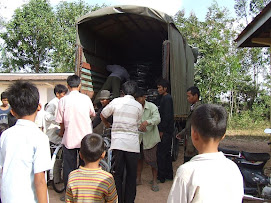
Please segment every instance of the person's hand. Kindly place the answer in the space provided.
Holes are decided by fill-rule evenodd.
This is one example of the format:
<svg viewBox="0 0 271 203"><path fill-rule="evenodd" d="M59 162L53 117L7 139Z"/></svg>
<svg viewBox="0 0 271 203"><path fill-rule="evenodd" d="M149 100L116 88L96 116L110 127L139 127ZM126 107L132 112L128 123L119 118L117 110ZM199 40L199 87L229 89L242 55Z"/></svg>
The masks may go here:
<svg viewBox="0 0 271 203"><path fill-rule="evenodd" d="M185 137L185 133L186 131L184 128L182 131L176 134L176 138L180 140Z"/></svg>
<svg viewBox="0 0 271 203"><path fill-rule="evenodd" d="M59 137L63 137L64 132L60 130L58 134Z"/></svg>
<svg viewBox="0 0 271 203"><path fill-rule="evenodd" d="M180 132L176 134L176 138L180 140L181 140L182 134L181 136L182 132Z"/></svg>
<svg viewBox="0 0 271 203"><path fill-rule="evenodd" d="M64 127L64 123L60 123L60 129L58 133L58 135L59 137L63 137L65 129Z"/></svg>
<svg viewBox="0 0 271 203"><path fill-rule="evenodd" d="M108 122L104 123L104 124L106 128L110 128L111 126L109 122Z"/></svg>
<svg viewBox="0 0 271 203"><path fill-rule="evenodd" d="M147 131L146 126L147 128L148 123L149 122L146 121L142 122L139 128L140 131L145 132Z"/></svg>
<svg viewBox="0 0 271 203"><path fill-rule="evenodd" d="M159 132L159 133L161 140L163 136L163 132Z"/></svg>

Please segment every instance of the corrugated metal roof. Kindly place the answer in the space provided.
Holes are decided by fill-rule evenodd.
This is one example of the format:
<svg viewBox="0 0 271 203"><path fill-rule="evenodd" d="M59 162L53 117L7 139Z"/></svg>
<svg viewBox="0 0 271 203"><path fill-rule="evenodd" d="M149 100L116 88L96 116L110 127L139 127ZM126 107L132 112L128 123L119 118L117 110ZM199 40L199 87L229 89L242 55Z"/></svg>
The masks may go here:
<svg viewBox="0 0 271 203"><path fill-rule="evenodd" d="M75 73L37 73L39 74L31 73L0 73L0 81L8 81L25 80L35 81L50 80L66 80L69 75L73 75Z"/></svg>

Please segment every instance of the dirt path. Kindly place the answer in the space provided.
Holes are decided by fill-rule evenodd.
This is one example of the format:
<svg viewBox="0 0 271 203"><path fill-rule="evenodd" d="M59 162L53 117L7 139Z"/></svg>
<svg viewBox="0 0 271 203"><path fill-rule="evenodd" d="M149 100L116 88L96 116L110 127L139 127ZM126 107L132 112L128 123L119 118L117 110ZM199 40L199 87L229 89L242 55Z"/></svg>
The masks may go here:
<svg viewBox="0 0 271 203"><path fill-rule="evenodd" d="M143 184L137 187L137 194L136 198L135 203L164 203L167 201L167 197L169 193L172 183L172 181L168 181L159 184L160 191L156 192L152 192L149 182L151 179L151 172L150 168L146 165L144 165L142 176L142 180ZM251 152L265 152L270 153L270 148L268 144L268 139L259 138L255 138L239 137L240 138L232 137L226 137L226 139L222 141L220 147L222 147L237 150L241 150ZM50 203L55 203L62 202L58 199L65 194L58 194L52 190L49 186ZM178 159L176 162L173 162L173 166L174 174L179 166L183 163L183 148L184 147L180 146L180 151ZM266 166L268 171L271 171L271 162L270 159Z"/></svg>

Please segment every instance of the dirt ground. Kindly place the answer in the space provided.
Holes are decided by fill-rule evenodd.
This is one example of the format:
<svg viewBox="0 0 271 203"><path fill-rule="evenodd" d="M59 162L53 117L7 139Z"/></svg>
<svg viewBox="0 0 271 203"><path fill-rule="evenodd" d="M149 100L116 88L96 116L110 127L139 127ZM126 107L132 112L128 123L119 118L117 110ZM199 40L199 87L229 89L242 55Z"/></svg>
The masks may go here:
<svg viewBox="0 0 271 203"><path fill-rule="evenodd" d="M172 183L172 181L168 181L159 184L160 191L156 192L152 192L149 182L151 179L151 172L150 168L146 165L144 165L142 177L142 185L137 186L137 193L135 203L164 203L167 201L167 197L169 193ZM221 143L220 147L237 150L241 150L251 152L265 152L270 153L270 148L268 144L268 137L255 137L227 136ZM62 202L58 199L65 194L58 194L49 186L50 203L55 203ZM173 166L174 174L179 166L183 163L183 146L180 146L179 156L177 161L173 162ZM266 173L270 175L271 169L271 160L266 164ZM256 201L245 201L251 203Z"/></svg>

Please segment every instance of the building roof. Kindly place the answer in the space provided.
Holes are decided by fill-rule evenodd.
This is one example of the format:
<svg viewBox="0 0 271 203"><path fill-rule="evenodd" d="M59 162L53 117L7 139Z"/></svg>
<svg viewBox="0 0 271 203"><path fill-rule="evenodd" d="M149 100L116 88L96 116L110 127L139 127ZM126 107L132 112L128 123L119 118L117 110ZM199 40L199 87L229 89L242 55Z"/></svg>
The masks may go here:
<svg viewBox="0 0 271 203"><path fill-rule="evenodd" d="M249 23L245 29L241 32L235 41L237 42L237 46L240 47L267 47L271 46L271 1L253 20L253 21Z"/></svg>
<svg viewBox="0 0 271 203"><path fill-rule="evenodd" d="M66 80L69 75L73 75L75 73L0 73L0 81L8 81L25 80L32 81L55 80Z"/></svg>

